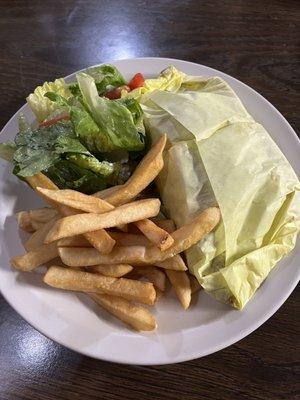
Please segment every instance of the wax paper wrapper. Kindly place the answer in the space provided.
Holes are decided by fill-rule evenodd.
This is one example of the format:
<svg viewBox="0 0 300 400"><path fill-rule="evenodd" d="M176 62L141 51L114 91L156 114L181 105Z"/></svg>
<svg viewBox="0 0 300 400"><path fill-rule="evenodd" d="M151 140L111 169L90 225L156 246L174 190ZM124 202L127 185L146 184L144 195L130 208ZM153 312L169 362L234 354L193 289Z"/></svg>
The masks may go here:
<svg viewBox="0 0 300 400"><path fill-rule="evenodd" d="M299 227L300 205L299 182L291 166L262 125L256 123L246 110L237 96L225 81L218 77L205 78L188 76L178 71L173 67L169 67L156 79L147 80L145 87L133 92L131 96L139 97L145 113L146 126L154 140L165 131L169 139L168 147L165 153L165 167L157 179L157 183L162 200L169 215L179 227L193 219L194 215L211 205L219 205L222 216L222 221L216 230L186 252L188 267L206 291L220 301L231 304L238 309L243 308L279 260L293 249Z"/></svg>

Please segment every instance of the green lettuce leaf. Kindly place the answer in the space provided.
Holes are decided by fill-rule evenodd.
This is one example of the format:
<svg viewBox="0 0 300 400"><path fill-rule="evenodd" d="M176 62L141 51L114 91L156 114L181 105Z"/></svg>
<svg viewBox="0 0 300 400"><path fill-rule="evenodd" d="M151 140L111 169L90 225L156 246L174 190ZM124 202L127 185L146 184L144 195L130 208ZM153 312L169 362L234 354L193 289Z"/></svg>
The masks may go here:
<svg viewBox="0 0 300 400"><path fill-rule="evenodd" d="M44 172L60 189L71 189L80 191L87 194L91 194L103 189L107 187L107 181L103 179L103 177L96 174L90 170L82 167L71 162L67 160L62 160L57 163Z"/></svg>
<svg viewBox="0 0 300 400"><path fill-rule="evenodd" d="M55 112L60 111L60 105L51 101L43 95L48 92L53 92L58 94L68 99L72 94L65 82L63 78L54 80L54 82L46 82L41 86L36 87L33 93L32 93L27 97L27 101L34 114L35 114L38 121L42 121Z"/></svg>
<svg viewBox="0 0 300 400"><path fill-rule="evenodd" d="M97 89L99 95L103 94L109 90L127 84L124 78L115 66L106 64L107 65L102 65L97 67L93 67L86 70L85 73L89 75L94 79ZM80 95L80 91L78 83L74 83L69 86L70 91L76 96Z"/></svg>
<svg viewBox="0 0 300 400"><path fill-rule="evenodd" d="M15 138L16 148L13 155L13 159L15 166L15 172L17 176L22 177L31 176L41 171L46 172L53 167L62 161L65 161L72 165L71 171L77 170L76 181L84 177L84 182L92 180L94 182L97 176L97 187L99 187L99 178L102 183L114 183L118 176L119 165L105 161L101 161L94 157L79 140L76 136L71 121L61 121L48 127L41 127L34 130L29 127L24 119L20 121L20 131ZM56 166L55 173L56 180L60 172ZM66 163L64 167L62 174L66 171ZM63 175L61 182L67 179ZM68 188L71 185L69 181ZM76 185L80 187L81 183Z"/></svg>
<svg viewBox="0 0 300 400"><path fill-rule="evenodd" d="M121 99L115 100L115 101L124 106L131 112L134 124L139 133L141 133L145 136L145 129L143 121L143 111L139 103L136 99L132 98L123 98Z"/></svg>
<svg viewBox="0 0 300 400"><path fill-rule="evenodd" d="M118 171L118 165L117 163L113 163L106 161L99 161L97 158L82 154L70 154L66 156L66 159L79 166L90 170L105 177L108 177L114 174Z"/></svg>
<svg viewBox="0 0 300 400"><path fill-rule="evenodd" d="M99 96L97 90L95 83L92 77L84 73L77 74L77 79L85 105L99 128L102 139L106 149L101 151L111 151L120 148L129 151L140 151L144 149L145 145L143 136L139 134L137 127L135 126L132 114L122 103L106 99Z"/></svg>
<svg viewBox="0 0 300 400"><path fill-rule="evenodd" d="M108 139L107 135L103 134L96 123L91 116L79 101L75 102L73 98L68 100L57 94L52 92L48 92L44 95L51 100L57 103L68 111L76 133L88 149L90 151L94 153L106 153L114 149ZM135 99L126 98L117 100L115 101L129 110L132 116L133 122L138 132L145 136L145 130L143 122L143 112L141 107Z"/></svg>
<svg viewBox="0 0 300 400"><path fill-rule="evenodd" d="M70 101L57 94L52 92L49 92L45 94L47 98L65 108L70 113L70 117L74 127L76 134L88 149L90 151L94 153L108 152L112 150L112 147L106 135L101 132L98 126L86 109L85 109L80 102L76 102Z"/></svg>
<svg viewBox="0 0 300 400"><path fill-rule="evenodd" d="M16 149L16 147L15 143L9 141L9 142L4 143L0 143L0 157L5 160L11 162L13 161L13 156Z"/></svg>
<svg viewBox="0 0 300 400"><path fill-rule="evenodd" d="M14 163L18 166L19 170L18 175L23 177L27 176L31 176L50 167L60 160L60 155L69 151L89 154L86 148L75 137L70 123L61 122L51 126L35 129L34 130L28 127L20 130L15 139L17 147L13 157Z"/></svg>

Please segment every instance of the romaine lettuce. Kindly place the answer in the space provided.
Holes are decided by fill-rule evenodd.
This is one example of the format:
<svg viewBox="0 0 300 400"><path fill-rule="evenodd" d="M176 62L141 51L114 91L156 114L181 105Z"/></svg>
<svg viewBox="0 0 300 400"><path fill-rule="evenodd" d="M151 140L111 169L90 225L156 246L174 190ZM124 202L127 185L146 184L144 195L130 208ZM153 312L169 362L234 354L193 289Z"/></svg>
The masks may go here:
<svg viewBox="0 0 300 400"><path fill-rule="evenodd" d="M4 144L1 147L6 149L11 148L10 156L5 158L10 158L14 164L14 172L18 177L23 178L27 176L31 176L41 171L48 175L50 174L59 187L70 187L89 192L94 187L99 190L109 184L116 184L119 170L119 163L110 163L106 161L101 161L94 157L78 139L73 129L71 121L61 121L53 125L36 129L30 128L23 116L19 122L20 129L15 139L15 144L10 143ZM71 177L74 177L74 183L71 182ZM67 186L63 186L63 182L67 182ZM58 167L62 164L62 168Z"/></svg>
<svg viewBox="0 0 300 400"><path fill-rule="evenodd" d="M0 157L5 160L11 162L12 162L14 153L16 149L16 147L15 143L11 142L7 142L5 143L0 143Z"/></svg>
<svg viewBox="0 0 300 400"><path fill-rule="evenodd" d="M53 92L62 96L67 99L72 96L72 94L65 82L63 78L54 80L54 82L46 82L41 86L36 87L33 93L32 93L27 97L27 101L30 107L36 116L38 121L42 121L54 112L60 110L60 105L51 101L43 95L48 92Z"/></svg>
<svg viewBox="0 0 300 400"><path fill-rule="evenodd" d="M127 84L124 78L115 66L106 64L107 65L102 65L97 67L93 67L86 70L85 73L89 75L94 79L97 89L99 95L103 94L108 90ZM78 83L74 83L69 86L70 91L76 96L80 95L80 91Z"/></svg>
<svg viewBox="0 0 300 400"><path fill-rule="evenodd" d="M107 151L109 151L120 148L130 151L140 151L144 149L145 145L143 136L139 134L137 127L135 126L133 116L126 106L119 102L100 97L98 94L94 79L90 76L84 73L77 74L77 79L84 103L94 120L97 124L102 137L106 138L107 142Z"/></svg>
<svg viewBox="0 0 300 400"><path fill-rule="evenodd" d="M103 189L107 187L107 181L103 177L96 174L90 170L79 166L67 160L62 160L57 163L49 168L45 173L60 189L72 189L80 191L84 193L91 194Z"/></svg>

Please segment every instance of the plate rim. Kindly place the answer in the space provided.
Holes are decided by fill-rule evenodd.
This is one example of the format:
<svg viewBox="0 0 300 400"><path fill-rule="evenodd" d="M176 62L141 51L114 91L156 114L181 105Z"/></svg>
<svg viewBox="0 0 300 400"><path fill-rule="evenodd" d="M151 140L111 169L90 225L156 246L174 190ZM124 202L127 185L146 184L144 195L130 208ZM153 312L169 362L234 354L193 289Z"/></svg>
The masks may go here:
<svg viewBox="0 0 300 400"><path fill-rule="evenodd" d="M224 341L219 344L209 348L205 351L201 350L199 351L195 350L193 356L183 355L175 356L172 361L168 360L159 362L143 361L136 362L133 360L126 360L121 357L116 357L112 355L109 357L101 355L101 357L84 348L79 348L71 344L66 344L62 341L56 338L51 337L44 328L40 328L34 320L24 316L24 315L12 301L13 297L9 298L0 290L3 297L14 310L31 326L46 337L59 344L78 353L95 359L122 364L133 365L164 365L183 362L204 357L217 352L228 347L233 344L241 340L256 330L275 314L278 310L287 300L297 285L300 279L300 271L298 271L298 275L295 280L290 282L288 289L278 302L253 323L250 327L242 329L239 333ZM83 71L87 68L98 66L107 63L114 64L120 62L134 62L138 60L147 62L149 60L158 60L172 64L174 61L199 67L206 69L210 72L218 73L218 74L236 82L244 87L253 94L258 97L270 107L286 126L289 130L291 135L296 139L297 145L300 150L300 140L295 131L288 121L272 103L250 86L230 75L214 68L201 64L180 59L164 57L136 57L133 58L113 60L97 64L75 71L64 77L64 79L67 79L76 73ZM1 129L0 135L17 115L28 105L26 103L20 107Z"/></svg>

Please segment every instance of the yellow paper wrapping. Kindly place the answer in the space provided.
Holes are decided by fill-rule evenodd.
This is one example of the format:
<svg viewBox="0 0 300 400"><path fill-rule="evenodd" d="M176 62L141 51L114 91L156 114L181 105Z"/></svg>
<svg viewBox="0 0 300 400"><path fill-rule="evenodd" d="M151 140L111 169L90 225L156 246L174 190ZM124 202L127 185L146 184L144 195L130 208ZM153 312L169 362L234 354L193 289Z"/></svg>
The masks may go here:
<svg viewBox="0 0 300 400"><path fill-rule="evenodd" d="M195 214L211 205L219 205L222 215L222 221L215 232L209 235L186 253L189 268L195 275L205 290L219 301L231 304L238 309L242 309L278 261L293 249L300 226L300 205L299 182L291 166L264 128L253 120L231 88L220 77L205 78L188 76L170 67L157 79L146 81L146 88L132 93L140 98L145 114L146 125L154 139L163 132L168 133L169 145L165 155L165 166L157 181L161 197L168 213L179 227L191 220Z"/></svg>

